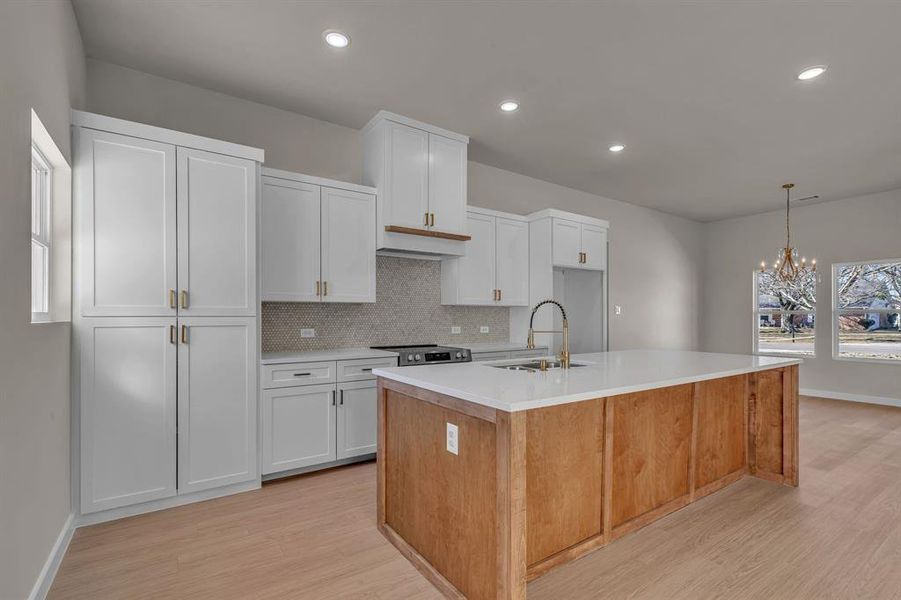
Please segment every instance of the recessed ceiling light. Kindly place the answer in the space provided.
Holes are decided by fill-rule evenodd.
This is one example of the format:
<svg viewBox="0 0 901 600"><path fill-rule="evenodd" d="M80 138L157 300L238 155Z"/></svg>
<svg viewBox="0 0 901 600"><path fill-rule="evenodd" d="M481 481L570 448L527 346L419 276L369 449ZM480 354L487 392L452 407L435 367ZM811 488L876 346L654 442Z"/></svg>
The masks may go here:
<svg viewBox="0 0 901 600"><path fill-rule="evenodd" d="M819 65L821 66L816 66L805 69L798 74L797 79L802 80L808 80L813 79L823 74L826 70L826 66Z"/></svg>
<svg viewBox="0 0 901 600"><path fill-rule="evenodd" d="M500 109L505 112L512 112L517 110L519 106L517 102L511 100L507 100L500 104Z"/></svg>
<svg viewBox="0 0 901 600"><path fill-rule="evenodd" d="M323 38L328 45L335 48L346 48L350 43L350 37L341 32L333 30L328 30L323 33Z"/></svg>
<svg viewBox="0 0 901 600"><path fill-rule="evenodd" d="M616 153L620 152L624 150L625 146L621 144L614 144L609 147L609 151Z"/></svg>

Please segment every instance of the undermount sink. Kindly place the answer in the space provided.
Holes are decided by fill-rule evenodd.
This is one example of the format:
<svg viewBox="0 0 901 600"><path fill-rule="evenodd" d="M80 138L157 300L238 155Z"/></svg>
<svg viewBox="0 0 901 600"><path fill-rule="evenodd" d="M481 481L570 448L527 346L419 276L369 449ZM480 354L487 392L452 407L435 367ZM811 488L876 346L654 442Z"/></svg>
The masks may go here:
<svg viewBox="0 0 901 600"><path fill-rule="evenodd" d="M530 360L523 362L516 363L494 364L488 365L496 368L515 371L537 372L541 370L541 360ZM557 369L561 368L561 362L558 360L546 360L546 370ZM582 367L587 365L580 363L570 363L570 368Z"/></svg>

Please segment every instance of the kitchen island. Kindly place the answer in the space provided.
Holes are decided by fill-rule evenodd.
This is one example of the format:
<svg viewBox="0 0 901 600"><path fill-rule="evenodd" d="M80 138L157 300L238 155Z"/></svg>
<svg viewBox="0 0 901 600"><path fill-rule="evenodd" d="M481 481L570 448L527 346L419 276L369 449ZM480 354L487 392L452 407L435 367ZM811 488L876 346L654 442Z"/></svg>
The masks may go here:
<svg viewBox="0 0 901 600"><path fill-rule="evenodd" d="M611 542L748 475L794 486L798 486L798 359L674 351L635 351L576 355L569 370L527 371L500 368L514 361L377 369L379 406L377 519L380 531L439 589L449 598L526 598L526 582Z"/></svg>

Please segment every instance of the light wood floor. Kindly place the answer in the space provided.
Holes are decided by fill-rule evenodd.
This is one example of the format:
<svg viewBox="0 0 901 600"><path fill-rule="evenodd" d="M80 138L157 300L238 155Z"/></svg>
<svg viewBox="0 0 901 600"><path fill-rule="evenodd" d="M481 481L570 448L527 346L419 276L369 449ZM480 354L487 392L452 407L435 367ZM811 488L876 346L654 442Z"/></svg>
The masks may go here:
<svg viewBox="0 0 901 600"><path fill-rule="evenodd" d="M801 397L801 487L797 490L750 477L529 584L529 600L711 598L782 600L792 598L901 599L901 409ZM205 599L270 598L339 599L439 599L439 595L375 529L375 466L369 463L269 484L257 491L77 530L50 594L51 599Z"/></svg>

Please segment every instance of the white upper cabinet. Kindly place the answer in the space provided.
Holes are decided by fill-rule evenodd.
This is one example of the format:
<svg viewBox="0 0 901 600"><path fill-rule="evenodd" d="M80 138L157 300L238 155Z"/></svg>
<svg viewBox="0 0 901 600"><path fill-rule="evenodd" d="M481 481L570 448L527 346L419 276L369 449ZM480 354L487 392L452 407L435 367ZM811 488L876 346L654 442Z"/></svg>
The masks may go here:
<svg viewBox="0 0 901 600"><path fill-rule="evenodd" d="M322 300L328 302L376 302L375 214L374 199L373 195L338 189L323 187L321 193L321 215L322 249L321 256Z"/></svg>
<svg viewBox="0 0 901 600"><path fill-rule="evenodd" d="M402 251L461 256L465 253L467 196L467 155L468 137L382 110L364 128L364 158L363 179L365 184L376 187L379 192L376 235L378 248Z"/></svg>
<svg viewBox="0 0 901 600"><path fill-rule="evenodd" d="M325 302L363 303L376 301L376 196L373 188L272 169L263 169L262 186L262 297L264 301Z"/></svg>
<svg viewBox="0 0 901 600"><path fill-rule="evenodd" d="M581 244L583 255L583 268L594 270L606 270L607 260L607 229L586 223L583 223L581 230Z"/></svg>
<svg viewBox="0 0 901 600"><path fill-rule="evenodd" d="M552 240L553 266L567 267L591 270L607 270L607 228L590 222L583 222L562 218L552 217Z"/></svg>
<svg viewBox="0 0 901 600"><path fill-rule="evenodd" d="M428 227L429 199L429 134L425 131L390 122L386 124L387 150L387 161L390 165L385 178L385 196L391 197L391 202L385 204L385 219L387 224L416 228Z"/></svg>
<svg viewBox="0 0 901 600"><path fill-rule="evenodd" d="M176 495L176 370L175 317L85 319L79 331L80 381L81 512L85 514L141 502L170 497Z"/></svg>
<svg viewBox="0 0 901 600"><path fill-rule="evenodd" d="M429 188L428 201L430 217L429 228L437 231L456 232L466 232L467 194L467 144L446 137L429 133L429 163L428 178Z"/></svg>
<svg viewBox="0 0 901 600"><path fill-rule="evenodd" d="M498 304L506 306L525 306L529 304L529 227L528 222L522 219L503 218L499 216L496 220L496 286L498 290Z"/></svg>
<svg viewBox="0 0 901 600"><path fill-rule="evenodd" d="M252 318L215 318L203 317L178 319L178 493L183 494L252 480L258 477L257 430L256 320Z"/></svg>
<svg viewBox="0 0 901 600"><path fill-rule="evenodd" d="M320 257L320 186L281 178L262 177L261 230L261 242L262 300L267 301L319 301ZM374 244L372 250L374 256Z"/></svg>
<svg viewBox="0 0 901 600"><path fill-rule="evenodd" d="M552 222L553 256L553 263L556 266L575 267L581 267L581 223L559 218L554 218Z"/></svg>
<svg viewBox="0 0 901 600"><path fill-rule="evenodd" d="M253 161L187 148L178 148L178 258L179 314L195 316L248 316L256 313L256 165Z"/></svg>
<svg viewBox="0 0 901 600"><path fill-rule="evenodd" d="M80 291L81 314L85 316L158 316L174 315L176 311L173 300L177 287L176 228L176 146L117 134L87 129L77 129L76 186L78 201L77 221L80 233L78 248L81 254L81 266L77 284Z"/></svg>
<svg viewBox="0 0 901 600"><path fill-rule="evenodd" d="M458 258L447 258L442 261L442 303L464 305L525 306L529 300L529 236L528 221L523 217L482 209L472 208L467 215L468 226L472 240L468 242L466 255Z"/></svg>

